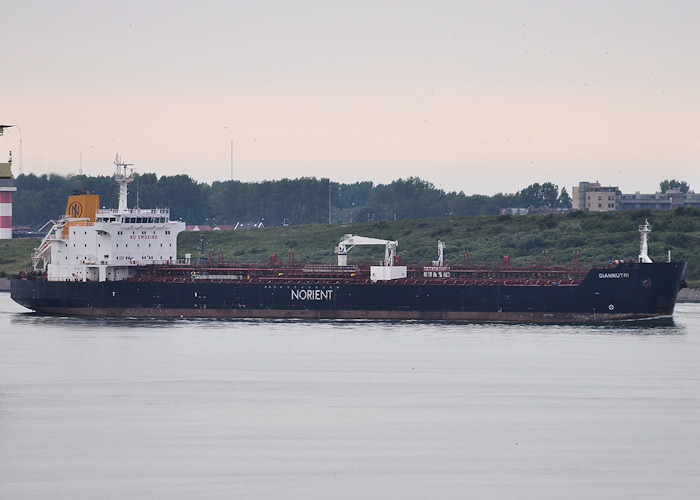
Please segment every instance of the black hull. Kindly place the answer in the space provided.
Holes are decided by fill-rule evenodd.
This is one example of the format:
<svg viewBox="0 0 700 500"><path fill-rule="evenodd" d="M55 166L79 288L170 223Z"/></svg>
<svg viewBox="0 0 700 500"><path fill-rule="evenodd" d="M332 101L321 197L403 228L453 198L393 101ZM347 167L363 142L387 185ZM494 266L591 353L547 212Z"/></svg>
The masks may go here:
<svg viewBox="0 0 700 500"><path fill-rule="evenodd" d="M251 282L164 282L158 281L50 282L39 280L12 279L11 297L21 305L39 312L64 315L141 317L289 318L310 319L352 319L488 321L544 323L587 323L667 317L672 316L686 264L680 263L623 264L613 269L592 269L582 283L576 286L485 284L411 284L401 281L370 283L341 282L337 283Z"/></svg>

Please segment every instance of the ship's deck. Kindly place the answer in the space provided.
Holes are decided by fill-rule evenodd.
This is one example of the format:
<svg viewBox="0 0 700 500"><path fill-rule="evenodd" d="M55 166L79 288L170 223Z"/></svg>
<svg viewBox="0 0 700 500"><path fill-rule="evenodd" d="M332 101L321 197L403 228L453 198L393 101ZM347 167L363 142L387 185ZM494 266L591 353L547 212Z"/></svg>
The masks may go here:
<svg viewBox="0 0 700 500"><path fill-rule="evenodd" d="M197 266L171 265L173 266L141 266L134 281L182 282L187 281L230 282L291 284L351 284L372 283L368 266L311 266L307 265L266 267L252 265L234 266L225 265ZM428 266L408 266L407 277L381 282L388 285L404 284L439 285L490 285L533 286L575 286L580 284L593 266L584 268L560 266L545 267L541 266L510 268L483 266L472 268L459 268ZM608 265L594 267L610 269Z"/></svg>

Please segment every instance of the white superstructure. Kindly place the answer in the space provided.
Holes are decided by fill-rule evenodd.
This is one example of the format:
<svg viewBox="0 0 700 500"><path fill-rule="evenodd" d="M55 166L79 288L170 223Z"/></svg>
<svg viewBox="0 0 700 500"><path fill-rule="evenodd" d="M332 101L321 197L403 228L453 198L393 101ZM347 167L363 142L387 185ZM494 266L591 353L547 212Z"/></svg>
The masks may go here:
<svg viewBox="0 0 700 500"><path fill-rule="evenodd" d="M76 195L69 200L67 214L54 225L33 256L35 270L41 263L49 281L114 281L136 276L135 267L141 265L173 263L177 258L177 235L186 229L183 221L170 221L168 209L127 209L127 185L134 180L133 172L127 172L128 166L117 156L115 161L116 171L114 178L119 185L119 199L118 210L90 208L89 197L94 195ZM89 212L83 214L84 206L80 203L87 200L85 206Z"/></svg>

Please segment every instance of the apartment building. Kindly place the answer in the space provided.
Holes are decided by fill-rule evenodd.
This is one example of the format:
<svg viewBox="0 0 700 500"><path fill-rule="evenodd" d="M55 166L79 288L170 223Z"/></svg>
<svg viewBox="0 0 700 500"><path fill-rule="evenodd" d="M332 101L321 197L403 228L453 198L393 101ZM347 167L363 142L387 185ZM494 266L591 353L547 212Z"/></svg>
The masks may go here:
<svg viewBox="0 0 700 500"><path fill-rule="evenodd" d="M576 210L595 211L609 211L618 209L621 196L621 192L617 186L603 186L598 182L584 182L579 182L579 186L574 186L572 190L572 209Z"/></svg>

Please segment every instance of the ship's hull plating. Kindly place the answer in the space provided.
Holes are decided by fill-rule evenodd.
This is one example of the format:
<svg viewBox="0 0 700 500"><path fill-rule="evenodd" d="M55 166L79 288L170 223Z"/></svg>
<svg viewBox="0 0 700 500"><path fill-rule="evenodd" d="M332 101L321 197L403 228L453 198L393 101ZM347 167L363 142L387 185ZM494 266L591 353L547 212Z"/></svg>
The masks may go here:
<svg viewBox="0 0 700 500"><path fill-rule="evenodd" d="M582 283L577 286L485 284L412 284L401 282L362 283L342 282L338 283L230 282L169 282L147 281L62 282L13 279L11 286L12 298L20 304L35 311L52 314L92 316L257 318L429 320L526 322L539 323L583 323L665 317L672 315L686 263L623 264L613 269L592 269Z"/></svg>

